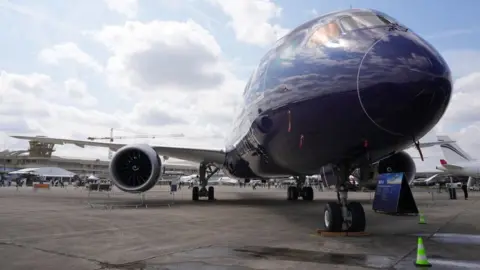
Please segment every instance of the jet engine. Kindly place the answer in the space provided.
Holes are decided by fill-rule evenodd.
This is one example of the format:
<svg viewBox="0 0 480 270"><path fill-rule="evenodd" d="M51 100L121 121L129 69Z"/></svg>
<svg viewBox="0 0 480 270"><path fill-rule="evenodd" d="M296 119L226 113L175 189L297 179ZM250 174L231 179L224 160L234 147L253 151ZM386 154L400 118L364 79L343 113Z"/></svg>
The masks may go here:
<svg viewBox="0 0 480 270"><path fill-rule="evenodd" d="M126 145L118 150L111 161L109 168L113 183L122 191L134 193L147 191L155 186L162 173L162 163L160 158L154 149L147 145Z"/></svg>
<svg viewBox="0 0 480 270"><path fill-rule="evenodd" d="M378 165L378 174L388 173L392 173L403 172L409 184L414 178L416 173L416 166L414 161L410 155L404 151L401 151L387 158L380 161Z"/></svg>
<svg viewBox="0 0 480 270"><path fill-rule="evenodd" d="M405 173L405 176L408 182L410 182L414 179L416 172L416 166L414 161L408 153L401 151L387 158L382 160L378 164L371 165L366 168L359 168L354 171L352 175L357 182L362 186L368 189L374 190L377 185L377 181L376 176L377 174L401 172ZM362 173L366 174L362 178ZM364 179L363 181L360 179Z"/></svg>

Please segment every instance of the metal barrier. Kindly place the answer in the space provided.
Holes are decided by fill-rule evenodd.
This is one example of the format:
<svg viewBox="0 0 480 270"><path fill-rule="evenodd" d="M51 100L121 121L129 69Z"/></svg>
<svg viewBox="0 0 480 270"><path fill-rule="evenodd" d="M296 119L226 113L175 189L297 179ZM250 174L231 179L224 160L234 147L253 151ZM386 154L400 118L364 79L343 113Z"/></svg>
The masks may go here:
<svg viewBox="0 0 480 270"><path fill-rule="evenodd" d="M90 191L111 191L112 189L112 185L110 184L89 184L85 187Z"/></svg>
<svg viewBox="0 0 480 270"><path fill-rule="evenodd" d="M103 192L100 187L96 188L91 187L87 187L88 193L88 197L87 201L88 205L92 208L102 208L106 210L112 210L115 208L145 208L159 206L166 206L170 207L175 204L175 199L176 187L174 191L173 188L170 191L166 190L152 191L137 193L128 193L121 191L114 191L112 187L109 189L103 189ZM147 203L147 193L151 195L154 194L165 194L169 192L169 198L167 198L167 202L159 203ZM100 199L99 196L105 196L103 200ZM133 202L126 202L133 199L135 201ZM135 196L134 199L131 196ZM130 196L129 198L126 196Z"/></svg>

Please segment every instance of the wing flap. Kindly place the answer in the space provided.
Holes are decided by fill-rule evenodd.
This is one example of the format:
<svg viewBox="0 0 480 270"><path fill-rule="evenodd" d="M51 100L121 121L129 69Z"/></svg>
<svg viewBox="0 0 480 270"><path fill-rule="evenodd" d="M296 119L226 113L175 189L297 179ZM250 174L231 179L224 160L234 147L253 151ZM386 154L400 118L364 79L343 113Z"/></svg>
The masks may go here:
<svg viewBox="0 0 480 270"><path fill-rule="evenodd" d="M159 155L195 162L207 162L222 165L225 158L225 153L223 150L201 149L158 146L151 146ZM75 145L82 148L86 146L101 147L108 148L113 151L116 151L127 144L123 144L89 141L55 138L31 136L10 135L10 137L23 140L32 140L46 143L50 143L60 145L64 145L68 144Z"/></svg>

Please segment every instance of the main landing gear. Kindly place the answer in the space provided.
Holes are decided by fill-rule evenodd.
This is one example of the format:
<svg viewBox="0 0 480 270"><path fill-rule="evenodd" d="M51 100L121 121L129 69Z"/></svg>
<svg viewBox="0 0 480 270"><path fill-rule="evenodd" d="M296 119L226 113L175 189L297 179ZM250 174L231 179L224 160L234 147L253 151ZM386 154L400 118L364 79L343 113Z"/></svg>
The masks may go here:
<svg viewBox="0 0 480 270"><path fill-rule="evenodd" d="M289 186L287 190L287 199L290 200L298 200L299 197L301 197L306 201L312 201L314 197L314 195L313 188L309 186L304 186L306 178L305 176L297 176L299 177L295 177L296 182L296 186Z"/></svg>
<svg viewBox="0 0 480 270"><path fill-rule="evenodd" d="M364 232L366 225L365 213L362 205L358 202L348 202L348 188L347 183L349 180L350 170L349 166L343 165L336 168L337 182L337 192L338 202L328 202L324 209L324 225L326 230L332 232L340 232L344 231L353 232Z"/></svg>
<svg viewBox="0 0 480 270"><path fill-rule="evenodd" d="M200 187L197 186L193 187L192 192L192 200L194 201L198 201L200 197L207 197L209 201L211 201L215 200L214 192L214 188L213 186L209 186L207 190L208 180L220 169L214 166L215 165L202 163L200 164L199 173L199 181Z"/></svg>

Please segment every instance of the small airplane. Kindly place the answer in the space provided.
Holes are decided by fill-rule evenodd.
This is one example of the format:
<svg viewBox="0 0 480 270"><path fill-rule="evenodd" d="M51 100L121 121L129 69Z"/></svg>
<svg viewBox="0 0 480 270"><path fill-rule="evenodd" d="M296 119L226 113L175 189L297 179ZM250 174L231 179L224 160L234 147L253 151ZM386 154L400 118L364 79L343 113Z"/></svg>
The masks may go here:
<svg viewBox="0 0 480 270"><path fill-rule="evenodd" d="M440 165L435 168L449 174L461 176L465 176L477 178L480 177L480 161L473 158L466 152L462 149L454 142L441 143L440 147L443 153L445 159L440 159ZM442 142L445 141L452 141L448 136L438 136L438 140Z"/></svg>
<svg viewBox="0 0 480 270"><path fill-rule="evenodd" d="M248 182L252 179L263 179L294 176L297 184L287 189L287 200L295 201L300 197L310 202L314 197L313 188L304 185L306 176L318 174L323 166L330 165L334 168L337 182L338 201L326 203L324 210L324 226L329 231L364 231L366 226L365 211L359 202L349 202L346 187L350 175L355 169L360 168L360 182L369 177L370 173L404 172L410 181L415 176L415 164L411 156L403 150L414 145L421 154L421 145L418 141L436 125L443 115L451 99L452 81L450 68L435 48L413 31L385 13L369 9L350 9L322 15L299 26L277 41L261 60L245 87L239 113L234 122L232 131L226 139L226 148L220 150L110 143L30 136L11 136L15 138L55 144L73 144L81 147L88 146L107 147L116 152L110 163L111 178L118 188L127 192L143 192L152 188L161 175L162 160L159 156L176 158L199 163L199 187L192 188L192 199L196 201L202 196L214 201L214 186L207 187L209 178L221 168L226 175Z"/></svg>

